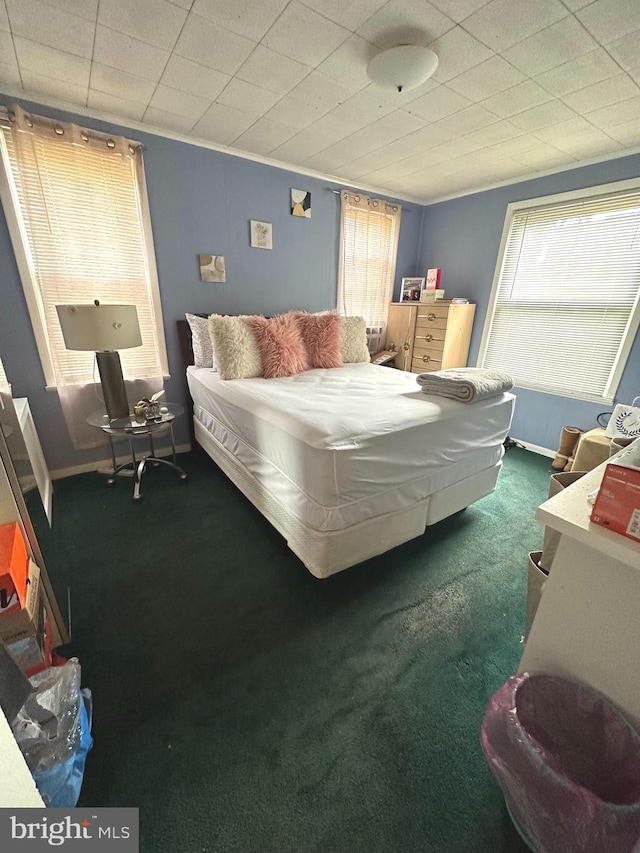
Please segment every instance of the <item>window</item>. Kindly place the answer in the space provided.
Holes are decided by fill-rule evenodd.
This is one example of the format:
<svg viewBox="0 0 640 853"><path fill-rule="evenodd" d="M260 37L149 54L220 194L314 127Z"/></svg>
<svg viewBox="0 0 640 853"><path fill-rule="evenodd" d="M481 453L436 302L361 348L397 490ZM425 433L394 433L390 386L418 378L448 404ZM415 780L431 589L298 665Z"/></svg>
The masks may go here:
<svg viewBox="0 0 640 853"><path fill-rule="evenodd" d="M507 213L503 242L478 364L508 370L520 387L597 402L612 402L639 323L640 273L640 181L626 182L510 205Z"/></svg>
<svg viewBox="0 0 640 853"><path fill-rule="evenodd" d="M373 199L343 191L341 195L341 245L338 290L338 309L341 314L363 316L367 322L369 349L373 352L380 350L384 344L388 307L392 297L401 213L401 206L377 199Z"/></svg>
<svg viewBox="0 0 640 853"><path fill-rule="evenodd" d="M86 385L94 381L94 354L66 350L55 308L56 304L94 302L136 304L144 343L141 347L120 352L125 379L160 377L168 372L157 279L140 145L120 137L113 137L28 114L16 107L12 117L0 116L0 146L4 168L0 172L0 188L47 385L59 387Z"/></svg>

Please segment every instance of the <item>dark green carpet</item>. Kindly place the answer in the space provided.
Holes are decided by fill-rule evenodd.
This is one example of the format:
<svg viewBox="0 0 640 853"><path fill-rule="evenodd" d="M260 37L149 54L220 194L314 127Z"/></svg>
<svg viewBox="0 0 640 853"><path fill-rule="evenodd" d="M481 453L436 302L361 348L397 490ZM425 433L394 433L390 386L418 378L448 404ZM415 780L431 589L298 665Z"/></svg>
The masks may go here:
<svg viewBox="0 0 640 853"><path fill-rule="evenodd" d="M520 449L509 450L496 493L391 552L322 582L309 575L282 540L200 450L181 457L190 479L183 483L168 469L149 470L140 503L132 502L129 479L110 487L95 473L55 483L55 524L65 538L73 597L74 637L70 650L82 660L84 684L94 690L94 748L88 759L81 804L140 807L142 850L157 853L202 851L362 853L408 851L524 852L478 746L480 723L489 696L515 669L520 658L525 609L527 552L540 546L542 534L533 512L547 494L550 461Z"/></svg>

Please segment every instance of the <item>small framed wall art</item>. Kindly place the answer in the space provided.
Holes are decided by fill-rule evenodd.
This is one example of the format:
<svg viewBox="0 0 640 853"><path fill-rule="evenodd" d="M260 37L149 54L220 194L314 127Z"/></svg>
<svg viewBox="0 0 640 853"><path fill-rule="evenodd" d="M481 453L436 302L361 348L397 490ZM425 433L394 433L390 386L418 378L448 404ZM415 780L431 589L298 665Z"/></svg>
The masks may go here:
<svg viewBox="0 0 640 853"><path fill-rule="evenodd" d="M250 244L252 247L272 250L273 247L272 232L272 223L250 220Z"/></svg>
<svg viewBox="0 0 640 853"><path fill-rule="evenodd" d="M226 277L225 260L224 256L211 255L207 254L199 254L200 276L202 282L226 282Z"/></svg>
<svg viewBox="0 0 640 853"><path fill-rule="evenodd" d="M401 302L420 302L421 294L425 284L425 278L416 278L408 277L402 279Z"/></svg>
<svg viewBox="0 0 640 853"><path fill-rule="evenodd" d="M311 195L310 191L299 190L291 188L291 214L298 217L311 218Z"/></svg>

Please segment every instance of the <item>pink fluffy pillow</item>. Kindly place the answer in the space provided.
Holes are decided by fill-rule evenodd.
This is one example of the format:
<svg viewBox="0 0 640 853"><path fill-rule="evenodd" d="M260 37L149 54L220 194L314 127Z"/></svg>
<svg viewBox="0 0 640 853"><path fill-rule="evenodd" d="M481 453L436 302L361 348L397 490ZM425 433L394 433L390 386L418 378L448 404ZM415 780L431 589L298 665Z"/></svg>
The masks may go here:
<svg viewBox="0 0 640 853"><path fill-rule="evenodd" d="M308 369L308 359L300 328L294 315L290 313L273 318L253 317L247 321L253 333L259 349L262 361L263 372L264 378L276 378L298 374Z"/></svg>
<svg viewBox="0 0 640 853"><path fill-rule="evenodd" d="M296 317L301 330L308 357L309 367L314 368L336 368L344 365L341 353L341 320L337 313L315 314L298 313Z"/></svg>

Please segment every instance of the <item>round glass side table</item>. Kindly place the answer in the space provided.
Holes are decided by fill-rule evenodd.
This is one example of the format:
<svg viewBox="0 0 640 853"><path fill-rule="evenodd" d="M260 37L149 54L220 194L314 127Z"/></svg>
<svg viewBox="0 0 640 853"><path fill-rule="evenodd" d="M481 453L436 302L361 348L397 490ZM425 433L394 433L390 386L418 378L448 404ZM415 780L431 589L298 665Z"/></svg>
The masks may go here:
<svg viewBox="0 0 640 853"><path fill-rule="evenodd" d="M187 474L177 463L173 427L174 420L185 412L180 404L166 403L159 419L148 420L142 419L132 414L124 418L110 420L104 409L95 412L87 417L87 423L91 426L99 428L109 437L113 469L109 474L107 482L112 485L120 472L128 471L132 472L134 479L133 499L138 500L141 496L141 481L148 462L155 466L164 465L173 468L182 480L187 479ZM156 456L153 438L169 432L172 451L172 461ZM114 440L128 439L131 459L123 464L118 465L115 453ZM139 458L135 457L134 440L138 438L147 438L149 442L149 453L145 453Z"/></svg>

